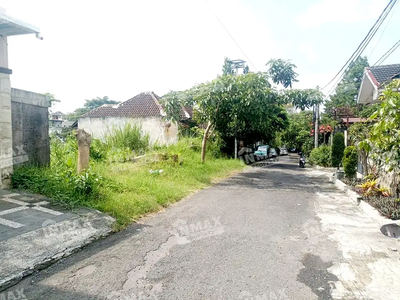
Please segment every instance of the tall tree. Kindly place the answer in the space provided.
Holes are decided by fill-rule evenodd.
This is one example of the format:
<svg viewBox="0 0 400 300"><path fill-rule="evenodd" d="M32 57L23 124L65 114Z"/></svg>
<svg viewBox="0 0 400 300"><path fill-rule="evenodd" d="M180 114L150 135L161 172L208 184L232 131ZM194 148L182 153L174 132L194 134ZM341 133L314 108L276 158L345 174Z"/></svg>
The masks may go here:
<svg viewBox="0 0 400 300"><path fill-rule="evenodd" d="M357 97L361 84L363 77L365 67L370 66L366 57L359 57L355 62L351 63L342 80L338 85L334 94L325 103L325 111L329 113L333 113L333 109L340 107L346 107L352 110L355 114L358 110L356 109L357 105Z"/></svg>
<svg viewBox="0 0 400 300"><path fill-rule="evenodd" d="M276 84L280 84L284 86L284 88L288 88L288 87L292 88L293 83L299 81L297 80L298 74L293 70L298 67L289 60L277 59L270 59L266 65L269 66L268 73L271 77L272 81Z"/></svg>
<svg viewBox="0 0 400 300"><path fill-rule="evenodd" d="M206 124L206 128L203 136L201 161L205 162L206 146L209 136L211 130L214 129L226 137L236 136L240 138L247 138L267 139L275 136L276 132L280 131L288 125L286 113L281 104L279 95L276 91L272 89L265 74L263 73L250 73L236 76L232 75L221 76L211 82L204 83L196 86L184 92L178 93L170 93L162 100L165 102L173 101L175 103L179 101L179 105L164 105L168 115L175 119L178 113L168 109L178 109L180 105L191 105L195 108L194 117L200 124Z"/></svg>
<svg viewBox="0 0 400 300"><path fill-rule="evenodd" d="M88 112L105 104L119 104L120 102L112 100L110 100L107 96L101 98L99 97L94 98L90 100L85 100L85 102L84 107L76 109L75 111L67 115L68 120L75 121L83 115Z"/></svg>

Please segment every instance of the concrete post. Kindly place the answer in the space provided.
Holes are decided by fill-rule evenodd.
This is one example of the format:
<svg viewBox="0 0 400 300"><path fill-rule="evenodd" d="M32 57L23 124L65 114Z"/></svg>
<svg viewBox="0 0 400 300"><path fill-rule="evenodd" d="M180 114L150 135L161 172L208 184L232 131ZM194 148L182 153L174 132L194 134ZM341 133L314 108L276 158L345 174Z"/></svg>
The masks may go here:
<svg viewBox="0 0 400 300"><path fill-rule="evenodd" d="M7 188L10 184L10 175L13 170L13 151L12 144L11 109L11 90L10 75L5 73L0 73L0 188ZM7 37L0 35L0 67L8 69L8 60Z"/></svg>
<svg viewBox="0 0 400 300"><path fill-rule="evenodd" d="M76 135L76 136L78 143L78 165L77 169L78 173L87 169L88 169L89 165L90 146L91 142L91 135L87 133L82 129L78 129Z"/></svg>

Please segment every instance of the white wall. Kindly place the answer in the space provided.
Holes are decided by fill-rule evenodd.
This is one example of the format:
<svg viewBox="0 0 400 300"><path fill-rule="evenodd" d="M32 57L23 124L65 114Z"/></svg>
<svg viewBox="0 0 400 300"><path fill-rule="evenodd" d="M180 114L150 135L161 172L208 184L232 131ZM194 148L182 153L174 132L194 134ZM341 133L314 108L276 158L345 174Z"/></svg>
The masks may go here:
<svg viewBox="0 0 400 300"><path fill-rule="evenodd" d="M157 142L161 144L169 144L176 143L178 139L178 128L176 124L172 122L167 122L157 117L136 119L130 118L123 118L108 117L104 118L81 118L78 122L78 128L83 129L95 138L102 139L106 133L108 133L115 127L119 128L128 123L137 124L141 125L143 132L148 133L150 137L150 143L153 144Z"/></svg>
<svg viewBox="0 0 400 300"><path fill-rule="evenodd" d="M0 189L8 186L9 182L8 175L13 172L13 155L12 140L11 117L11 91L10 76L7 74L0 73ZM0 67L8 68L7 41L7 37L0 36Z"/></svg>

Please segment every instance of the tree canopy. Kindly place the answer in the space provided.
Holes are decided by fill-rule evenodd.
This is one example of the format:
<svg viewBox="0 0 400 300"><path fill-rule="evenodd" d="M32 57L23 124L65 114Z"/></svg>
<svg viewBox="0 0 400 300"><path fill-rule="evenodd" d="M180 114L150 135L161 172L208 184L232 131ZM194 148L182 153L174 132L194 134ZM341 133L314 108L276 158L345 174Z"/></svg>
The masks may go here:
<svg viewBox="0 0 400 300"><path fill-rule="evenodd" d="M294 82L298 82L297 78L298 74L293 70L298 67L289 60L277 59L270 59L266 65L268 66L268 73L274 83L283 85L285 89L286 88L290 87L291 89Z"/></svg>
<svg viewBox="0 0 400 300"><path fill-rule="evenodd" d="M92 110L105 104L119 104L120 102L112 100L109 99L108 96L101 97L103 98L97 97L90 100L85 100L85 102L84 107L80 108L77 109L73 112L67 115L68 120L74 121L86 113Z"/></svg>
<svg viewBox="0 0 400 300"><path fill-rule="evenodd" d="M370 133L369 140L367 140L372 150L372 156L377 163L382 166L387 166L389 171L393 170L397 173L400 173L400 105L400 80L395 80L387 86L381 98L382 102L380 108L371 116L371 120L376 121L372 127Z"/></svg>
<svg viewBox="0 0 400 300"><path fill-rule="evenodd" d="M370 66L366 57L359 57L356 61L350 64L348 69L345 73L343 78L336 88L335 94L331 95L329 100L325 101L325 111L329 113L333 113L333 109L340 107L344 107L353 108L353 112L356 113L357 111L357 97L361 84L363 77L365 67Z"/></svg>

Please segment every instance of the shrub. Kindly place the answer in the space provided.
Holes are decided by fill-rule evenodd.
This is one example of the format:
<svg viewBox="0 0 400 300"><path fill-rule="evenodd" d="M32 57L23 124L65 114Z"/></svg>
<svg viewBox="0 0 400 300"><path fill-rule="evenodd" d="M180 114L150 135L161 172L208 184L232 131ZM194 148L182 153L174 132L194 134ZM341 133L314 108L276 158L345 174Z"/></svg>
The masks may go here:
<svg viewBox="0 0 400 300"><path fill-rule="evenodd" d="M363 197L378 196L388 197L390 196L390 192L388 188L382 187L378 187L377 180L369 180L355 187L358 188L358 192L362 194Z"/></svg>
<svg viewBox="0 0 400 300"><path fill-rule="evenodd" d="M325 167L331 167L331 160L332 162L331 155L332 151L330 146L324 145L322 145L318 148L312 149L309 160L310 164L315 165L317 165Z"/></svg>
<svg viewBox="0 0 400 300"><path fill-rule="evenodd" d="M148 150L150 144L150 140L149 135L142 132L141 126L134 124L128 123L123 127L116 127L112 128L109 133L105 135L105 143L111 148L115 148L124 149L128 148L132 151L134 151L139 155L144 153L144 151Z"/></svg>
<svg viewBox="0 0 400 300"><path fill-rule="evenodd" d="M342 159L343 168L346 176L349 178L354 177L355 173L356 175L356 170L358 162L358 155L356 147L352 146L348 146L344 151L344 155Z"/></svg>
<svg viewBox="0 0 400 300"><path fill-rule="evenodd" d="M339 167L342 161L342 160L344 153L345 145L344 140L344 136L342 133L338 133L334 136L333 140L332 151L332 166L335 167Z"/></svg>

